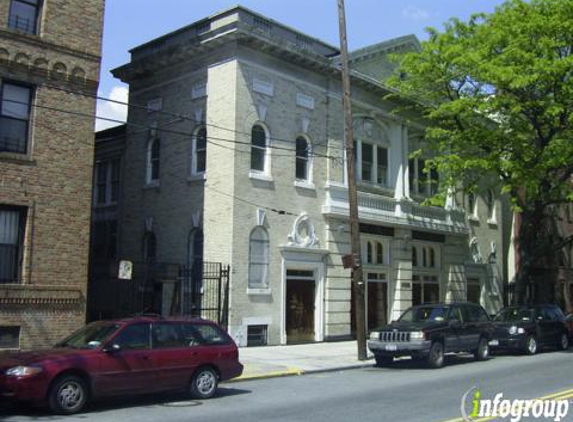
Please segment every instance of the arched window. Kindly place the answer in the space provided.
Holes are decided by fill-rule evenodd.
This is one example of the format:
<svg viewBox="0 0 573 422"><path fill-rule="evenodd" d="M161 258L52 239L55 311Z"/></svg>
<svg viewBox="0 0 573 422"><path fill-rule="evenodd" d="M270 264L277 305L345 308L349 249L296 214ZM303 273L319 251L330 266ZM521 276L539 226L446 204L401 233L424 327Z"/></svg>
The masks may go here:
<svg viewBox="0 0 573 422"><path fill-rule="evenodd" d="M152 232L146 232L144 236L143 247L143 258L145 262L155 262L157 257L157 247L155 234Z"/></svg>
<svg viewBox="0 0 573 422"><path fill-rule="evenodd" d="M471 192L468 195L468 207L467 211L469 215L470 216L474 216L477 214L476 209L476 197L475 193Z"/></svg>
<svg viewBox="0 0 573 422"><path fill-rule="evenodd" d="M376 263L378 264L382 264L384 263L383 252L383 247L382 243L378 242L376 244Z"/></svg>
<svg viewBox="0 0 573 422"><path fill-rule="evenodd" d="M429 267L434 268L436 267L436 261L435 252L434 248L430 247L429 248Z"/></svg>
<svg viewBox="0 0 573 422"><path fill-rule="evenodd" d="M490 188L486 193L486 203L488 210L488 219L491 220L495 220L495 197L493 192Z"/></svg>
<svg viewBox="0 0 573 422"><path fill-rule="evenodd" d="M254 125L252 129L251 138L251 170L263 172L267 171L266 159L267 151L267 135L265 129L260 125Z"/></svg>
<svg viewBox="0 0 573 422"><path fill-rule="evenodd" d="M191 171L192 175L203 174L206 170L206 163L207 141L207 131L205 126L201 126L201 127L197 129L193 137L192 142L192 150L191 167Z"/></svg>
<svg viewBox="0 0 573 422"><path fill-rule="evenodd" d="M428 263L427 249L424 246L422 249L422 265L423 267L427 267Z"/></svg>
<svg viewBox="0 0 573 422"><path fill-rule="evenodd" d="M268 288L268 277L269 255L269 237L265 228L261 226L258 226L251 232L249 244L249 272L248 287L255 289L264 289Z"/></svg>
<svg viewBox="0 0 573 422"><path fill-rule="evenodd" d="M373 246L372 242L368 242L366 243L367 249L367 253L366 262L370 264L373 263L374 263L373 256Z"/></svg>
<svg viewBox="0 0 573 422"><path fill-rule="evenodd" d="M298 137L296 140L296 170L295 175L296 179L308 181L309 179L310 167L309 150L309 146L307 140L303 137Z"/></svg>
<svg viewBox="0 0 573 422"><path fill-rule="evenodd" d="M416 247L412 247L412 265L413 267L417 267L418 265L418 252Z"/></svg>
<svg viewBox="0 0 573 422"><path fill-rule="evenodd" d="M148 145L147 158L147 184L159 180L160 172L160 140L157 138L150 141Z"/></svg>

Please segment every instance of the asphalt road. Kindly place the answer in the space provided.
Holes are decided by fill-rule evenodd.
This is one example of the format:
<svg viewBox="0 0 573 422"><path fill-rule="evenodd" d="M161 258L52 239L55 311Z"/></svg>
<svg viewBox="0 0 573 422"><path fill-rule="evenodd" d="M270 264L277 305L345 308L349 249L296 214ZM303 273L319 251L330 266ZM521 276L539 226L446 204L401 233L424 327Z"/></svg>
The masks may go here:
<svg viewBox="0 0 573 422"><path fill-rule="evenodd" d="M30 421L42 421L123 422L234 421L304 421L319 422L398 421L402 422L417 421L439 422L461 417L460 404L464 393L473 387L479 387L483 398L492 398L498 393L503 393L505 398L535 398L562 391L573 389L573 348L566 352L543 353L535 356L497 356L485 362L475 362L472 357L448 357L446 367L437 370L427 369L406 359L395 363L391 368L368 368L290 377L228 383L223 384L217 397L203 401L189 400L181 394L117 399L93 404L82 414L64 418L51 415L46 410L25 408L3 409L0 418L3 422ZM571 408L565 420L573 421L573 401Z"/></svg>

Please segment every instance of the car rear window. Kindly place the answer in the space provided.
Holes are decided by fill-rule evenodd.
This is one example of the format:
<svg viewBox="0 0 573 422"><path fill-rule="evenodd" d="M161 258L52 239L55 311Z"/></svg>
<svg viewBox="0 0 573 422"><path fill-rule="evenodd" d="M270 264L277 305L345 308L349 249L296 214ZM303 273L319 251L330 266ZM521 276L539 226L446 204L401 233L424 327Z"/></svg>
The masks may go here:
<svg viewBox="0 0 573 422"><path fill-rule="evenodd" d="M221 345L230 344L231 341L227 334L217 326L208 324L195 324L191 323L189 324L184 324L184 330L185 336L190 342L195 341L199 344L204 345Z"/></svg>

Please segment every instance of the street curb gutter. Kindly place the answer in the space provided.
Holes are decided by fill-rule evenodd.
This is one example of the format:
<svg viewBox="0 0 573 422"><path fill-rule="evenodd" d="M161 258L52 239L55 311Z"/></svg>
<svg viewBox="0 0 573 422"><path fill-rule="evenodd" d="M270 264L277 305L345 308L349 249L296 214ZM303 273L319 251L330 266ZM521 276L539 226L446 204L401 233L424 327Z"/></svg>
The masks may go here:
<svg viewBox="0 0 573 422"><path fill-rule="evenodd" d="M364 363L356 364L331 368L326 368L306 370L294 367L290 367L285 370L268 372L260 374L246 375L226 381L228 383L257 380L282 377L306 375L320 373L339 372L337 371L357 369L373 366L373 362L366 362Z"/></svg>

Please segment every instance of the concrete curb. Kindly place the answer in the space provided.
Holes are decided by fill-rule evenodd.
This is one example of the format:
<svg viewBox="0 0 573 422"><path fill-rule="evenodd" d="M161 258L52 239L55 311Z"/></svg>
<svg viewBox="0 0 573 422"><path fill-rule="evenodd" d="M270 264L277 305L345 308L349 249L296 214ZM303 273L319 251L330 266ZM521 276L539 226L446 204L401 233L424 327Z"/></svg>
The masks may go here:
<svg viewBox="0 0 573 422"><path fill-rule="evenodd" d="M313 369L306 370L295 367L289 367L285 370L273 371L259 374L245 375L226 381L228 383L257 380L282 377L306 375L320 373L338 372L338 371L364 368L373 366L373 362L367 362L358 364L346 365L337 367Z"/></svg>

